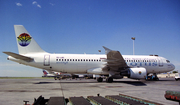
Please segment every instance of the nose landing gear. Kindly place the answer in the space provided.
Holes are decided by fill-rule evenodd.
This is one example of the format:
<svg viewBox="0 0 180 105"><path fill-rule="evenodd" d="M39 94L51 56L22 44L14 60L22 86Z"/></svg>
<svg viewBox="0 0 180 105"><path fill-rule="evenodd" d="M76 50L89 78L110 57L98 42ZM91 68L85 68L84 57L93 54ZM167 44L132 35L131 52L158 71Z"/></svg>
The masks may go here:
<svg viewBox="0 0 180 105"><path fill-rule="evenodd" d="M158 78L156 73L152 73L154 74L149 76L149 75L148 73L145 79L146 80L150 80L159 81L159 78Z"/></svg>

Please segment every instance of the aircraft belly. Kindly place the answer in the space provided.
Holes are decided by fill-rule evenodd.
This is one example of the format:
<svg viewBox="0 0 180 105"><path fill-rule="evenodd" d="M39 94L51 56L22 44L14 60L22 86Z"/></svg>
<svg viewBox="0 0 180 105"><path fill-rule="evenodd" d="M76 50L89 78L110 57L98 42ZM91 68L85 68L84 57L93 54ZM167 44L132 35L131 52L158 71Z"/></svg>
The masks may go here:
<svg viewBox="0 0 180 105"><path fill-rule="evenodd" d="M86 73L88 69L100 67L102 68L102 65L94 63L95 64L90 63L92 64L78 63L80 64L70 63L65 63L67 64L63 63L59 63L61 64L51 64L53 70L56 71L64 72L71 73Z"/></svg>
<svg viewBox="0 0 180 105"><path fill-rule="evenodd" d="M76 72L77 72L78 69L76 68L78 68L76 64L68 64L63 66L65 67L64 70L64 71L69 73Z"/></svg>
<svg viewBox="0 0 180 105"><path fill-rule="evenodd" d="M78 65L77 72L86 72L87 66L85 65Z"/></svg>

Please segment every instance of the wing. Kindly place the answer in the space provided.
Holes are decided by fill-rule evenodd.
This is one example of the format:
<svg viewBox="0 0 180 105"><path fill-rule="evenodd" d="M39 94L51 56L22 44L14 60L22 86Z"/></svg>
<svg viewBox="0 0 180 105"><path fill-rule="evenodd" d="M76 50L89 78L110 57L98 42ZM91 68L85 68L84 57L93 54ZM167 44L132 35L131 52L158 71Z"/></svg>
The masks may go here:
<svg viewBox="0 0 180 105"><path fill-rule="evenodd" d="M29 62L30 62L34 60L33 58L28 57L18 54L10 52L2 52L17 59L23 60Z"/></svg>
<svg viewBox="0 0 180 105"><path fill-rule="evenodd" d="M120 69L128 67L124 59L119 51L114 51L107 48L103 46L103 47L105 50L107 57L108 58L104 61L107 62L107 63L105 68L108 69L112 70L113 71L119 71Z"/></svg>

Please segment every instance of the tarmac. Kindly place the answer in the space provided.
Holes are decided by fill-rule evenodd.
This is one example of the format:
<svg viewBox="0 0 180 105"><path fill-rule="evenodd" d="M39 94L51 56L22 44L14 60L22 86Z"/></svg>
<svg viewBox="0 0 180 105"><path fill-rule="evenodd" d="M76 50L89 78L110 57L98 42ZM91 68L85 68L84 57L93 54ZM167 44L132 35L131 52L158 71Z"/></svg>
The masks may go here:
<svg viewBox="0 0 180 105"><path fill-rule="evenodd" d="M105 81L100 83L93 79L68 79L60 80L48 79L35 78L31 79L0 79L0 105L22 105L25 103L22 101L29 101L28 105L29 104L33 105L34 99L34 98L38 98L41 94L44 98L48 99L53 96L64 96L65 98L82 96L86 98L88 96L97 96L97 94L100 94L100 96L113 95L123 94L155 102L166 105L179 105L179 103L177 102L166 100L164 96L166 90L180 91L180 81L175 81L174 78L162 78L161 77L159 81L153 81L137 80L129 79L127 78L114 80L114 82L112 83L106 83Z"/></svg>

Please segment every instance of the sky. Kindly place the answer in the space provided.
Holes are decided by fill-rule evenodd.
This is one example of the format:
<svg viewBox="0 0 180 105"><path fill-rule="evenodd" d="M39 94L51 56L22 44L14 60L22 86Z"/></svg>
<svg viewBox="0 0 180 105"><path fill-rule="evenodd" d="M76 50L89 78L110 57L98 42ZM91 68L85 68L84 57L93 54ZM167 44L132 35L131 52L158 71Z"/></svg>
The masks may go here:
<svg viewBox="0 0 180 105"><path fill-rule="evenodd" d="M54 53L83 54L83 53L90 54L98 54L100 49L103 55L105 52L102 46L105 46L111 49L120 51L122 55L133 55L133 42L131 37L135 37L134 45L135 51L135 55L146 55L155 54L166 58L172 62L175 66L175 70L180 72L180 0L35 0L1 0L0 3L0 66L0 76L25 77L39 77L43 75L42 70L32 67L26 66L7 60L7 55L1 52L8 51L18 53L14 29L14 25L23 25L33 37L42 49L50 53Z"/></svg>

